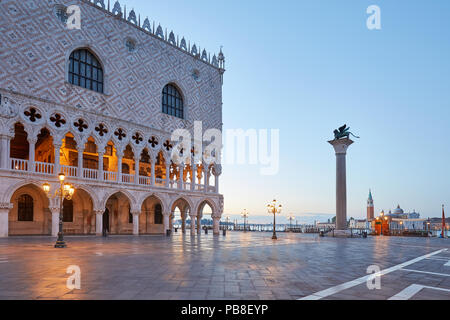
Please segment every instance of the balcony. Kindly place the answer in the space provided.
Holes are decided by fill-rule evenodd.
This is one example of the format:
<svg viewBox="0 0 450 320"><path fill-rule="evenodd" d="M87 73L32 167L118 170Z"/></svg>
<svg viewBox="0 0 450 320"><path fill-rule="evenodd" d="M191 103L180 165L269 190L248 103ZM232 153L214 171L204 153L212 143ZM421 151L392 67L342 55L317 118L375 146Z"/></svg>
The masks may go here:
<svg viewBox="0 0 450 320"><path fill-rule="evenodd" d="M115 172L105 171L101 174L101 170L82 168L81 175L79 172L79 168L71 166L60 165L60 171L66 175L66 177L73 178L90 182L132 185L135 186L172 189L182 190L194 192L209 193L218 193L218 189L214 186L207 185L175 180L166 181L166 179L156 178L154 180L150 177L146 176L137 176L133 174L128 174ZM15 172L25 172L48 178L52 177L56 178L57 174L55 164L52 163L34 162L34 166L30 164L29 160L9 158L10 167L8 171Z"/></svg>

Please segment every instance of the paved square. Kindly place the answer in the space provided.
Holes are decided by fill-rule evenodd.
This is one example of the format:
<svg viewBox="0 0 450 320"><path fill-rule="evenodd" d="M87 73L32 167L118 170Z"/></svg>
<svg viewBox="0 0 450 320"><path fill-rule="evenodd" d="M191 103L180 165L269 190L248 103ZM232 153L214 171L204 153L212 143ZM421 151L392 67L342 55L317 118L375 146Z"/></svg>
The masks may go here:
<svg viewBox="0 0 450 320"><path fill-rule="evenodd" d="M0 240L0 299L191 299L195 300L212 299L353 299L450 299L450 244L449 239L384 237L370 237L366 239L347 239L321 238L316 235L279 233L279 241L272 241L270 233L247 233L231 232L225 237L215 237L211 235L192 236L176 233L170 238L162 236L120 236L104 238L88 237L66 237L69 247L65 249L53 249L54 239L49 237L12 237ZM381 290L369 290L366 285L367 267L376 264L381 270ZM65 272L70 265L79 266L81 271L81 290L69 290L66 285L69 275Z"/></svg>

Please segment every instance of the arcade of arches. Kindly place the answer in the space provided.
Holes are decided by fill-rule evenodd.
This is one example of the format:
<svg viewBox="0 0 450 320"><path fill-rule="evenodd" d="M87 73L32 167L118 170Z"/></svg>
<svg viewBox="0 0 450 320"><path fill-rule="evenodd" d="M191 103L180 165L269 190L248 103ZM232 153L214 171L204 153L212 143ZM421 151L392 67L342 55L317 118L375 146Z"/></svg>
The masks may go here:
<svg viewBox="0 0 450 320"><path fill-rule="evenodd" d="M64 200L63 207L63 228L65 234L80 235L102 235L104 230L113 235L128 235L165 234L166 230L171 230L179 227L183 233L189 232L193 234L201 232L201 219L210 217L214 221L215 231L217 235L220 218L215 215L209 200L202 200L191 210L192 205L183 196L171 203L169 211L164 212L164 208L169 207L156 195L151 195L143 200L139 210L133 209L137 203L121 190L110 195L104 204L104 210L95 209L98 205L91 195L91 191L78 186L72 200ZM48 197L40 187L35 184L27 184L17 188L13 193L10 199L11 206L7 208L8 214L8 222L7 235L11 236L18 235L57 235L59 218L59 202ZM0 211L6 209L1 207Z"/></svg>

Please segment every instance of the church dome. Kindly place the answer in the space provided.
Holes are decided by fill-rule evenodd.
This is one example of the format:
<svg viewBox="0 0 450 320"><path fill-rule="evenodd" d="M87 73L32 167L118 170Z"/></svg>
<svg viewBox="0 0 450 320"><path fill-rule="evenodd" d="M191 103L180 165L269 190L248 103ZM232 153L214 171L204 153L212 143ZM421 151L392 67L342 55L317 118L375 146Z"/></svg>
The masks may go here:
<svg viewBox="0 0 450 320"><path fill-rule="evenodd" d="M404 214L403 208L402 210L398 204L398 206L394 211L393 213L396 214Z"/></svg>

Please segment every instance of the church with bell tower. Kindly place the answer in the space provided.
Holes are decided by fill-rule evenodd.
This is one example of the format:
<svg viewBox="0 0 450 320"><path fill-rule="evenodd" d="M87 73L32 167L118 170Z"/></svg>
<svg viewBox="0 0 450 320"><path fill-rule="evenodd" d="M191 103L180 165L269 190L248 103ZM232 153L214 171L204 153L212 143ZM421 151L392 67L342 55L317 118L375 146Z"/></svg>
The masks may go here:
<svg viewBox="0 0 450 320"><path fill-rule="evenodd" d="M367 202L367 221L372 221L374 218L374 204L372 194L370 189L369 192L369 196Z"/></svg>

